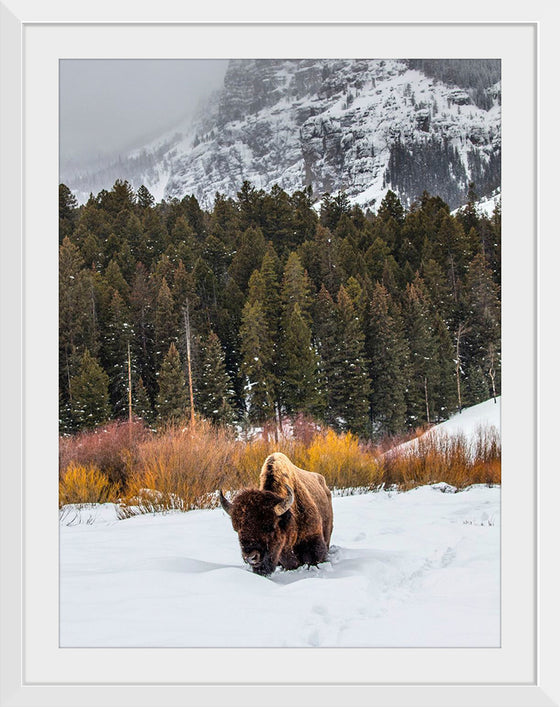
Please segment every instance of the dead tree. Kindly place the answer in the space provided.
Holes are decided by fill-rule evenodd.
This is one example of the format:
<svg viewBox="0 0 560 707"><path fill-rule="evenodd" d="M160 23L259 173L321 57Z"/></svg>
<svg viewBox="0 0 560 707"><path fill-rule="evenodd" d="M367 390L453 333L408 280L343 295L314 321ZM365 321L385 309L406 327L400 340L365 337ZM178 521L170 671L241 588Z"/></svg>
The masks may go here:
<svg viewBox="0 0 560 707"><path fill-rule="evenodd" d="M189 312L189 302L187 297L183 310L185 329L187 357L187 373L189 389L190 407L190 420L193 427L195 423L194 401L191 362L191 334Z"/></svg>
<svg viewBox="0 0 560 707"><path fill-rule="evenodd" d="M458 408L460 413L462 410L461 381L460 377L461 369L461 355L460 351L462 338L470 329L465 322L460 322L457 329L455 337L456 353L455 366L458 401Z"/></svg>

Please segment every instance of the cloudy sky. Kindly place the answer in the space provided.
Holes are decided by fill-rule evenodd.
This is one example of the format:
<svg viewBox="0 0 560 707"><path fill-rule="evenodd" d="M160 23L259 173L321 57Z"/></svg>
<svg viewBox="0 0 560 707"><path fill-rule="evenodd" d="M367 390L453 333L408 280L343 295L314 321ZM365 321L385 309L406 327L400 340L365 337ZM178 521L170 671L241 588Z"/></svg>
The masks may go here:
<svg viewBox="0 0 560 707"><path fill-rule="evenodd" d="M205 98L222 84L227 64L227 60L60 60L60 148L61 168L75 164L84 165L106 154L118 156L119 152L132 148L168 129L172 128L182 119L190 115Z"/></svg>

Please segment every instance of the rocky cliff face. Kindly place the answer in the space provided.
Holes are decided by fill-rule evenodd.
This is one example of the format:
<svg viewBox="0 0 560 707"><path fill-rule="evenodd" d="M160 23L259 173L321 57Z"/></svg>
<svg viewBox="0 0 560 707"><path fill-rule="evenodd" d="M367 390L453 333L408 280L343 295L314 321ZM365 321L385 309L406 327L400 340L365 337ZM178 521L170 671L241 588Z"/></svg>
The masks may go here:
<svg viewBox="0 0 560 707"><path fill-rule="evenodd" d="M210 112L195 127L191 145L177 157L165 191L165 197L180 197L192 192L207 206L217 191L234 196L245 178L262 189L277 183L289 192L311 184L315 196L344 189L352 201L373 206L390 187L396 190L407 203L425 188L442 196L456 206L464 196L470 179L475 179L480 194L499 186L500 123L499 86L490 87L491 109L477 108L467 90L447 85L409 67L405 60L232 60L222 90Z"/></svg>
<svg viewBox="0 0 560 707"><path fill-rule="evenodd" d="M210 206L217 191L233 197L246 179L258 188L268 189L276 183L289 192L311 185L315 197L344 190L353 202L375 207L390 187L408 204L425 189L441 196L454 208L464 201L469 181L474 180L479 194L489 193L500 184L500 83L485 87L484 108L474 104L475 92L467 87L443 82L424 73L407 60L231 60L222 89L188 131L166 154L165 168L162 161L148 173L131 179L136 184L143 175L156 198L179 198L193 193L203 206Z"/></svg>

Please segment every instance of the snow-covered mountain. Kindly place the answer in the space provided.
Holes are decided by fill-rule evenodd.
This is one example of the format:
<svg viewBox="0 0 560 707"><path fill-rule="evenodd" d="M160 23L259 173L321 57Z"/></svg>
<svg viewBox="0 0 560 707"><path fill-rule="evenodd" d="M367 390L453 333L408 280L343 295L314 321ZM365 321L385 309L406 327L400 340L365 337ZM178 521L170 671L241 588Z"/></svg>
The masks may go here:
<svg viewBox="0 0 560 707"><path fill-rule="evenodd" d="M478 195L487 195L500 185L501 118L499 69L488 70L488 62L480 64L481 71L466 71L454 61L442 72L440 63L409 60L286 60L258 59L254 60L230 60L223 87L190 124L165 135L101 171L86 175L61 175L61 179L82 199L91 191L111 187L115 178L128 179L136 188L143 182L158 199L180 198L193 193L204 207L211 207L216 191L234 197L245 179L258 188L268 189L277 183L289 193L310 185L317 199L325 192L345 191L352 202L375 207L390 187L407 205L425 189L442 197L454 208L464 203L469 180L475 182Z"/></svg>

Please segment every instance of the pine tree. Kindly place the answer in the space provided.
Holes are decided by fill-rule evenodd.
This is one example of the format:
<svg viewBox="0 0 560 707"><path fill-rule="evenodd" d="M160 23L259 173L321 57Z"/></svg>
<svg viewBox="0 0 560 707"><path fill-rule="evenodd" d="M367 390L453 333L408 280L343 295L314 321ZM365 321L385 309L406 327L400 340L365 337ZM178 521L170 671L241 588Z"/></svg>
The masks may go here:
<svg viewBox="0 0 560 707"><path fill-rule="evenodd" d="M283 318L282 327L283 331L281 347L281 369L280 398L286 412L290 415L300 412L307 413L312 413L318 404L318 393L317 389L318 377L318 363L316 353L312 344L311 329L301 311L299 304L295 303L294 307L287 312Z"/></svg>
<svg viewBox="0 0 560 707"><path fill-rule="evenodd" d="M465 275L467 263L471 254L468 239L460 223L452 217L446 214L442 219L434 240L434 249L436 258L447 273L448 279L455 301L459 299L460 289L460 283Z"/></svg>
<svg viewBox="0 0 560 707"><path fill-rule="evenodd" d="M465 340L466 363L483 369L490 370L484 363L492 350L494 361L494 370L496 389L500 390L500 316L501 316L498 286L494 282L490 268L482 255L478 253L470 263L465 282L465 305L470 328Z"/></svg>
<svg viewBox="0 0 560 707"><path fill-rule="evenodd" d="M310 321L310 317L311 299L310 298L312 286L309 278L303 267L300 259L296 252L291 252L288 258L284 270L281 289L281 298L283 313L288 314L292 311L296 304L299 306L301 314L306 321Z"/></svg>
<svg viewBox="0 0 560 707"><path fill-rule="evenodd" d="M467 203L463 208L459 210L458 216L465 231L467 233L472 229L474 229L476 233L479 223L479 215L477 212L476 203L478 200L474 183L470 182L468 187L467 198Z"/></svg>
<svg viewBox="0 0 560 707"><path fill-rule="evenodd" d="M239 239L241 230L240 221L240 216L238 206L233 199L227 198L222 194L216 192L213 209L210 215L210 223L209 232L220 240L228 250L234 248L235 242Z"/></svg>
<svg viewBox="0 0 560 707"><path fill-rule="evenodd" d="M246 292L249 279L253 271L260 268L266 251L266 243L262 232L260 228L250 227L242 235L238 249L232 261L229 272L238 285L242 292Z"/></svg>
<svg viewBox="0 0 560 707"><path fill-rule="evenodd" d="M338 259L339 238L334 235L322 225L318 224L313 239L304 243L298 251L301 257L301 262L304 268L308 273L318 291L323 283L329 292L337 292L342 282L342 274L337 267Z"/></svg>
<svg viewBox="0 0 560 707"><path fill-rule="evenodd" d="M76 218L76 212L78 205L77 199L66 185L60 183L59 188L59 243L61 243L66 236L70 236L74 229Z"/></svg>
<svg viewBox="0 0 560 707"><path fill-rule="evenodd" d="M80 251L84 262L87 267L97 270L101 269L103 261L103 255L101 242L96 235L89 232L86 232L84 236L80 240Z"/></svg>
<svg viewBox="0 0 560 707"><path fill-rule="evenodd" d="M276 381L272 373L273 345L262 306L259 302L253 304L247 302L243 310L240 332L241 344L241 361L240 372L243 382L245 397L245 403L249 420L256 423L262 423L275 417L274 405Z"/></svg>
<svg viewBox="0 0 560 707"><path fill-rule="evenodd" d="M312 191L311 185L302 190L294 192L290 200L292 207L294 210L293 216L294 242L299 244L312 239L318 224L318 216L313 208Z"/></svg>
<svg viewBox="0 0 560 707"><path fill-rule="evenodd" d="M65 238L59 250L59 386L62 393L62 399L65 403L69 401L70 391L70 378L76 374L80 359L86 347L96 355L98 347L98 310L97 299L93 284L93 275L90 270L83 269L83 261L78 249L69 239Z"/></svg>
<svg viewBox="0 0 560 707"><path fill-rule="evenodd" d="M135 381L133 381L132 390L132 404L133 414L145 422L149 424L154 420L154 413L145 387L141 376Z"/></svg>
<svg viewBox="0 0 560 707"><path fill-rule="evenodd" d="M345 214L349 214L351 210L350 202L348 197L343 191L339 191L334 197L327 193L323 195L320 212L320 220L322 224L334 232L340 220Z"/></svg>
<svg viewBox="0 0 560 707"><path fill-rule="evenodd" d="M108 286L113 290L118 291L124 301L128 302L130 294L128 285L124 277L118 264L115 260L111 260L105 272L105 280Z"/></svg>
<svg viewBox="0 0 560 707"><path fill-rule="evenodd" d="M162 285L162 281L165 279L168 285L173 281L174 274L176 266L169 256L167 252L164 252L157 260L152 268L152 275L159 291Z"/></svg>
<svg viewBox="0 0 560 707"><path fill-rule="evenodd" d="M142 261L146 267L150 268L157 256L164 251L168 243L168 236L167 231L158 210L154 209L146 209L142 211L142 227L145 237L145 250Z"/></svg>
<svg viewBox="0 0 560 707"><path fill-rule="evenodd" d="M185 217L180 217L175 223L171 232L170 241L176 248L176 252L180 254L181 259L189 272L194 267L194 263L199 254L200 249L196 239L195 232L188 222Z"/></svg>
<svg viewBox="0 0 560 707"><path fill-rule="evenodd" d="M383 277L383 271L386 260L390 252L386 242L377 235L367 250L364 257L366 268L372 282L381 281Z"/></svg>
<svg viewBox="0 0 560 707"><path fill-rule="evenodd" d="M471 406L487 400L490 396L490 392L487 378L481 367L473 364L469 364L466 374L466 381L467 381L464 400L466 406Z"/></svg>
<svg viewBox="0 0 560 707"><path fill-rule="evenodd" d="M403 225L405 214L404 209L396 194L392 190L388 190L380 205L377 215L379 219L386 223L391 219L396 222L399 227Z"/></svg>
<svg viewBox="0 0 560 707"><path fill-rule="evenodd" d="M331 426L336 426L338 414L336 395L338 388L336 379L339 374L337 367L339 346L339 321L336 305L326 287L322 285L313 308L314 339L316 343L318 355L318 376L320 395L320 412L323 419Z"/></svg>
<svg viewBox="0 0 560 707"><path fill-rule="evenodd" d="M245 179L237 195L237 203L239 210L241 228L246 229L252 226L260 226L261 222L261 216L262 202L264 195L264 191L258 191Z"/></svg>
<svg viewBox="0 0 560 707"><path fill-rule="evenodd" d="M439 374L437 342L434 328L434 324L429 302L420 282L418 281L407 286L404 299L404 316L405 330L410 350L411 380L408 397L408 414L410 423L414 425L420 422L432 422L435 416L434 407L434 388L437 383Z"/></svg>
<svg viewBox="0 0 560 707"><path fill-rule="evenodd" d="M436 344L437 375L433 387L433 409L435 422L446 419L455 412L457 405L455 378L455 351L451 334L439 313L432 306L432 314L435 340Z"/></svg>
<svg viewBox="0 0 560 707"><path fill-rule="evenodd" d="M379 436L386 434L394 435L405 430L407 405L406 396L409 381L409 352L400 317L389 293L382 284L377 283L374 289L366 331L366 350L369 363L369 370L372 386L370 398L374 435Z"/></svg>
<svg viewBox="0 0 560 707"><path fill-rule="evenodd" d="M317 359L311 338L311 283L296 252L292 252L289 256L284 269L280 297L281 309L277 364L281 405L289 415L299 411L310 412L317 401Z"/></svg>
<svg viewBox="0 0 560 707"><path fill-rule="evenodd" d="M149 262L150 255L150 251L148 243L148 239L141 220L136 214L131 213L128 218L125 231L127 240L129 244L132 255L136 262Z"/></svg>
<svg viewBox="0 0 560 707"><path fill-rule="evenodd" d="M134 336L130 320L130 313L118 292L114 291L109 310L109 314L105 329L105 334L102 349L102 358L105 369L109 373L110 383L110 398L114 417L128 417L128 348ZM133 377L137 378L137 368L134 356L130 356L133 367Z"/></svg>
<svg viewBox="0 0 560 707"><path fill-rule="evenodd" d="M142 209L152 208L154 206L155 200L153 196L145 186L141 185L137 191L137 202L138 206Z"/></svg>
<svg viewBox="0 0 560 707"><path fill-rule="evenodd" d="M199 371L197 377L196 390L197 410L205 417L215 423L228 424L233 422L235 415L233 404L233 391L231 381L226 369L224 352L219 339L212 330L201 346Z"/></svg>
<svg viewBox="0 0 560 707"><path fill-rule="evenodd" d="M344 287L340 287L337 300L337 309L339 321L339 331L333 379L333 403L337 414L340 427L362 436L369 436L369 398L371 386L367 371L367 362L365 354L365 337L353 304Z"/></svg>
<svg viewBox="0 0 560 707"><path fill-rule="evenodd" d="M181 202L182 206L183 206L186 218L189 225L199 240L203 239L206 233L204 213L201 208L195 196L193 194L184 197Z"/></svg>
<svg viewBox="0 0 560 707"><path fill-rule="evenodd" d="M269 243L267 251L263 258L260 273L263 285L263 294L262 301L269 328L276 341L280 307L280 282L281 266L280 261L271 243ZM249 297L251 296L249 285Z"/></svg>
<svg viewBox="0 0 560 707"><path fill-rule="evenodd" d="M156 393L156 383L154 359L155 330L155 294L153 284L143 264L138 262L136 269L130 297L132 326L135 334L132 344L132 353L138 365L138 370L145 386L149 399L154 400Z"/></svg>
<svg viewBox="0 0 560 707"><path fill-rule="evenodd" d="M171 343L158 374L158 384L159 390L156 402L156 411L159 423L180 422L188 418L190 408L184 373L179 354L175 343Z"/></svg>
<svg viewBox="0 0 560 707"><path fill-rule="evenodd" d="M288 194L277 185L273 185L269 193L263 196L261 211L262 227L268 239L270 239L277 249L280 254L286 253L295 248L300 244L294 224L294 212Z"/></svg>
<svg viewBox="0 0 560 707"><path fill-rule="evenodd" d="M178 310L165 278L163 278L157 297L155 316L155 359L161 361L172 343L176 344L178 340L179 325Z"/></svg>
<svg viewBox="0 0 560 707"><path fill-rule="evenodd" d="M97 360L91 356L86 348L81 359L79 373L71 378L70 382L71 396L71 413L74 424L77 429L91 429L102 423L106 422L110 417L109 390L109 378Z"/></svg>

